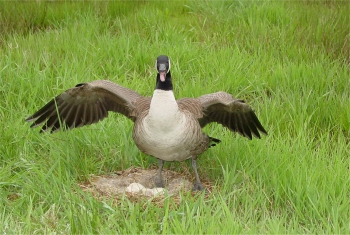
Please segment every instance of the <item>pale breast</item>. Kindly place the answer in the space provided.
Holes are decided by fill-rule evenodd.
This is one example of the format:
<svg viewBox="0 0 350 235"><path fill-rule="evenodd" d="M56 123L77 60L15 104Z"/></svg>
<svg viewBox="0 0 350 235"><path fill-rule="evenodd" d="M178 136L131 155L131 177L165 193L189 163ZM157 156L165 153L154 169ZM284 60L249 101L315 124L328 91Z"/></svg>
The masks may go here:
<svg viewBox="0 0 350 235"><path fill-rule="evenodd" d="M197 120L190 115L186 115L182 112L180 116L170 124L165 122L157 122L152 120L148 122L139 120L140 121L135 122L135 126L133 132L133 139L140 150L157 158L167 161L182 161L187 159L194 155L198 155L207 149L209 140L207 136L203 134L200 126Z"/></svg>
<svg viewBox="0 0 350 235"><path fill-rule="evenodd" d="M197 155L204 151L208 148L208 138L202 131L197 119L193 114L186 110L180 110L174 96L172 91L155 90L152 97L149 110L148 112L144 112L135 122L133 133L133 139L140 150L157 158L169 161L182 161L189 158L194 155Z"/></svg>

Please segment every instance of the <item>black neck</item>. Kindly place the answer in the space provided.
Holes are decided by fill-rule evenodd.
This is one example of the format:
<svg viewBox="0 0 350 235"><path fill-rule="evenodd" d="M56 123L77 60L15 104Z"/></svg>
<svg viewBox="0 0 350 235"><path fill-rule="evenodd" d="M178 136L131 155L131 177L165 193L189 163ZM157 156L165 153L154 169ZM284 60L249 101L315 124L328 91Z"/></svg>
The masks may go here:
<svg viewBox="0 0 350 235"><path fill-rule="evenodd" d="M160 76L158 72L157 76L156 85L155 89L165 90L166 91L173 90L172 80L171 79L171 75L170 70L166 75L165 81L164 82L160 81Z"/></svg>

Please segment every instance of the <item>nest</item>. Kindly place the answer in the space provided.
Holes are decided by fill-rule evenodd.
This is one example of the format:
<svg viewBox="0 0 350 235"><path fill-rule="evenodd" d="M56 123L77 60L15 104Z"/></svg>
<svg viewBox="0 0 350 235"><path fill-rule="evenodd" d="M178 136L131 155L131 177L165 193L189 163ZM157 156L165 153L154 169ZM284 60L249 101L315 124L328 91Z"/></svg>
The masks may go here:
<svg viewBox="0 0 350 235"><path fill-rule="evenodd" d="M195 195L202 192L192 192L193 182L192 176L187 172L178 173L178 172L163 169L162 174L165 184L165 188L156 188L154 182L157 173L157 169L145 169L133 167L126 170L119 171L108 175L92 175L90 180L79 185L83 191L92 193L91 194L96 198L100 200L106 199L112 199L119 200L126 196L129 200L134 201L146 200L154 202L157 204L161 205L165 198L172 198L176 205L180 202L180 194L189 193ZM209 181L204 181L203 184L206 188L206 192L207 196L211 191L212 185Z"/></svg>

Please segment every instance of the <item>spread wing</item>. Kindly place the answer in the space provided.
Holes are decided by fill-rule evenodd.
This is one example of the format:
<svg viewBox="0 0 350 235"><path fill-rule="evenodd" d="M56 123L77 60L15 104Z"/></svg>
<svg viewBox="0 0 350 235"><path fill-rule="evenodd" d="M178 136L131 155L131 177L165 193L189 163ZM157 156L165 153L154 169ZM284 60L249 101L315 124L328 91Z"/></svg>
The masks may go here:
<svg viewBox="0 0 350 235"><path fill-rule="evenodd" d="M108 116L108 111L112 111L120 113L133 120L134 121L132 114L138 100L145 98L138 93L132 90L123 87L107 80L99 80L88 83L77 84L75 87L67 90L53 99L43 107L31 116L26 119L27 122L33 121L31 127L35 127L41 124L44 124L40 132L50 130L52 132L58 130L62 127L65 127L71 129L98 122Z"/></svg>
<svg viewBox="0 0 350 235"><path fill-rule="evenodd" d="M231 131L236 132L250 139L254 136L260 139L260 132L267 135L267 132L262 125L251 107L242 100L235 99L229 94L225 92L216 92L218 93L207 94L194 99L180 99L178 102L180 108L186 109L192 112L198 120L202 128L208 124L208 123L215 122L219 123L231 130Z"/></svg>

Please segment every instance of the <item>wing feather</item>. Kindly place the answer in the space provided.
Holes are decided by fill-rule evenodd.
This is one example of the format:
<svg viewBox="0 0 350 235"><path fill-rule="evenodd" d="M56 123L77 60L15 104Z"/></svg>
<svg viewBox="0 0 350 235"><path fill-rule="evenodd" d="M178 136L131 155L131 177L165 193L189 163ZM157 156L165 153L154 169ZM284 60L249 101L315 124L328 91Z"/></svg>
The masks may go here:
<svg viewBox="0 0 350 235"><path fill-rule="evenodd" d="M237 120L237 124L238 130L237 132L243 136L244 136L244 131L243 127L242 120L241 120L239 115L235 115L235 117Z"/></svg>
<svg viewBox="0 0 350 235"><path fill-rule="evenodd" d="M202 108L203 115L198 120L202 127L212 122L216 122L221 124L229 129L234 132L237 132L242 135L250 139L253 137L260 138L260 132L267 135L267 132L262 125L254 112L251 107L242 100L235 99L229 94L225 92L219 92L215 93L204 95L197 98L199 101Z"/></svg>
<svg viewBox="0 0 350 235"><path fill-rule="evenodd" d="M251 131L249 127L249 120L246 119L247 116L242 113L238 116L240 116L241 123L243 127L244 132L244 136L250 139L252 139L252 136Z"/></svg>
<svg viewBox="0 0 350 235"><path fill-rule="evenodd" d="M251 133L255 136L253 137L260 138L260 134L256 126L253 122L249 122L249 127L251 131Z"/></svg>
<svg viewBox="0 0 350 235"><path fill-rule="evenodd" d="M71 129L98 122L108 116L108 111L118 112L131 119L134 121L135 119L132 114L139 100L145 98L136 92L106 80L99 80L88 83L77 84L75 87L67 90L53 99L32 115L25 120L29 122L33 121L31 127L35 127L39 125L43 124L41 131L45 131L49 130L54 131L58 130L63 127L66 127ZM147 107L147 104L143 106Z"/></svg>
<svg viewBox="0 0 350 235"><path fill-rule="evenodd" d="M83 120L83 118L85 110L84 111L85 106L83 105L79 105L77 108L77 110L74 116L74 118L70 124L70 129L76 128L80 127L84 125ZM108 114L104 115L104 116L108 116L106 115Z"/></svg>

